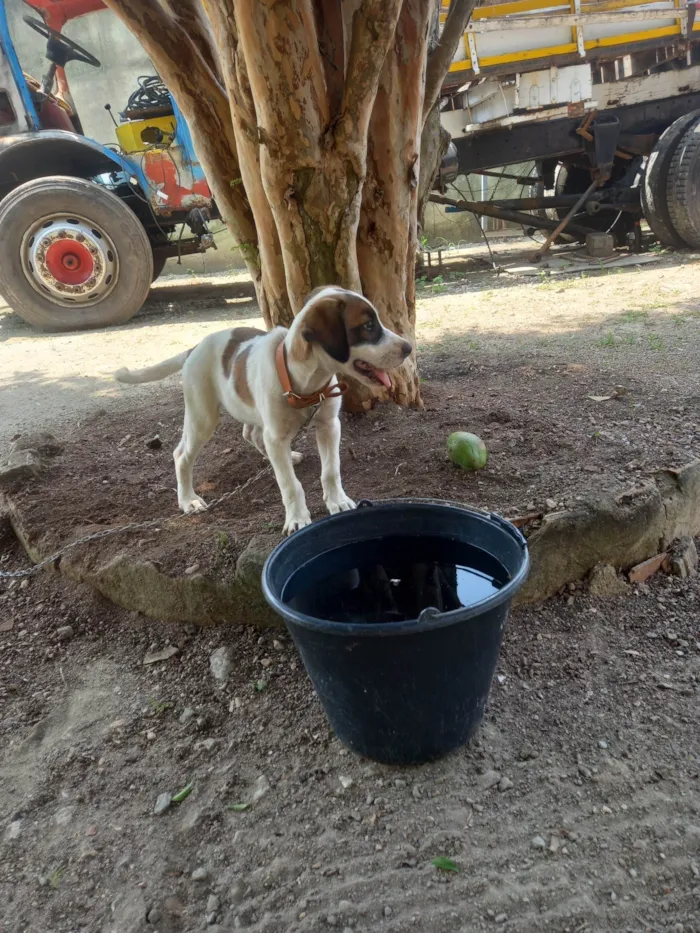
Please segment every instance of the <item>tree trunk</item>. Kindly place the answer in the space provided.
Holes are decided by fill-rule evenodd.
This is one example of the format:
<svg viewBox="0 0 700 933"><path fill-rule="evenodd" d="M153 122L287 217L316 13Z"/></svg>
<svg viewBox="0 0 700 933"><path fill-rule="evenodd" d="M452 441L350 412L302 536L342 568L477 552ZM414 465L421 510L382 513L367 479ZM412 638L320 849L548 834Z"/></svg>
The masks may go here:
<svg viewBox="0 0 700 933"><path fill-rule="evenodd" d="M420 165L420 142L428 25L431 12L430 5L420 0L405 0L396 30L394 42L385 61L372 115L368 149L368 169L357 245L364 293L374 303L385 323L414 343L415 331L415 260L417 241L417 200ZM401 369L392 374L394 400L401 405L422 406L415 351ZM348 406L357 407L368 400L355 397L354 392L347 400Z"/></svg>
<svg viewBox="0 0 700 933"><path fill-rule="evenodd" d="M141 41L190 126L197 152L222 216L232 232L254 280L261 310L267 325L288 325L314 287L331 283L362 291L374 302L384 323L413 341L415 326L414 260L416 251L419 192L439 163L434 146L420 146L426 103L426 67L430 67L430 111L437 97L446 51L438 42L428 64L428 30L438 14L439 0L105 0ZM415 355L394 375L393 397L401 404L421 406ZM372 391L355 384L347 396L348 407L361 410L373 405ZM426 159L426 175L420 180L421 148ZM460 23L448 19L452 36ZM474 0L452 0L460 8Z"/></svg>

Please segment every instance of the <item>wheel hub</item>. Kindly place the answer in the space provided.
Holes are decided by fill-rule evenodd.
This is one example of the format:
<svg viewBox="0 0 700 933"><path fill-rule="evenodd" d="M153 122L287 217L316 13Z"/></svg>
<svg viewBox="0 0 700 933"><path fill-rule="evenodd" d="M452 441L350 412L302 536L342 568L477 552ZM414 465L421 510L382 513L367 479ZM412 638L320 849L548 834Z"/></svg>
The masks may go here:
<svg viewBox="0 0 700 933"><path fill-rule="evenodd" d="M36 222L26 233L22 246L22 262L25 274L37 291L56 302L65 305L91 305L105 298L117 282L117 258L114 246L103 230L86 219L68 215L55 215Z"/></svg>

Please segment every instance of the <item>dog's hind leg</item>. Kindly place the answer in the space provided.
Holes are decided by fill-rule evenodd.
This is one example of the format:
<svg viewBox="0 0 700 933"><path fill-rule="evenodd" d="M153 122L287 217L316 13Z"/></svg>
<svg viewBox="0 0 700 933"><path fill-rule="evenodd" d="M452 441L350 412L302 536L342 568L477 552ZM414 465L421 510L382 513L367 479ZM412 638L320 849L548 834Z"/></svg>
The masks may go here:
<svg viewBox="0 0 700 933"><path fill-rule="evenodd" d="M267 453L265 449L263 438L263 431L262 427L245 424L243 430L243 438L252 445L267 459ZM291 455L293 464L299 464L303 459L303 454L292 450Z"/></svg>
<svg viewBox="0 0 700 933"><path fill-rule="evenodd" d="M199 391L185 384L184 388L185 404L185 413L182 437L173 454L177 479L177 487L178 503L181 510L186 513L204 510L207 506L203 499L196 494L193 487L193 469L197 456L210 439L218 423L219 417L218 403L215 395L204 387L198 387Z"/></svg>

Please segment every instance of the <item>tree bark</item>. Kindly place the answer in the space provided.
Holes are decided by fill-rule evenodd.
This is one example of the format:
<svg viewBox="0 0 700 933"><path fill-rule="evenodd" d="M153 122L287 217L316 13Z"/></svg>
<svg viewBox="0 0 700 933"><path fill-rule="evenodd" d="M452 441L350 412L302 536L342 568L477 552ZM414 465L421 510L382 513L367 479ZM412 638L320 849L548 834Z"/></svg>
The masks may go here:
<svg viewBox="0 0 700 933"><path fill-rule="evenodd" d="M294 318L288 295L283 257L272 213L262 183L260 168L260 141L254 104L245 62L240 50L232 0L209 0L208 8L214 40L218 48L225 85L229 100L233 129L240 165L240 181L255 222L261 272L261 283L257 291L262 314L268 329L276 325L289 326Z"/></svg>
<svg viewBox="0 0 700 933"><path fill-rule="evenodd" d="M435 106L441 83L475 0L453 0L442 37L428 57L428 32L440 0L104 0L139 38L171 92L191 129L197 152L222 216L236 239L254 280L266 325L289 324L313 288L330 283L362 291L374 302L384 323L413 341L415 326L414 260L416 251L419 192L428 191L441 157L440 144L420 137L424 123L438 139L439 112ZM422 405L414 355L395 376L392 395L400 404ZM371 391L354 384L347 397L350 408L364 409L374 404Z"/></svg>
<svg viewBox="0 0 700 933"><path fill-rule="evenodd" d="M424 101L424 121L421 135L420 170L418 197L418 237L422 236L424 231L425 213L429 195L438 172L442 159L446 152L450 141L450 135L442 126L440 118L440 107L438 99L426 117L425 112L426 103ZM429 27L428 46L428 64L426 68L426 92L427 90L427 72L433 55L440 45L440 4L436 4ZM420 263L420 252L417 257Z"/></svg>
<svg viewBox="0 0 700 933"><path fill-rule="evenodd" d="M417 241L417 206L425 65L430 6L422 0L405 0L396 30L393 46L386 58L372 115L368 147L368 171L358 238L358 252L364 293L373 301L385 323L414 342L415 330L415 278L414 269ZM394 400L399 404L422 407L415 351L403 367L392 375ZM354 392L347 401L348 406L366 408L368 400Z"/></svg>

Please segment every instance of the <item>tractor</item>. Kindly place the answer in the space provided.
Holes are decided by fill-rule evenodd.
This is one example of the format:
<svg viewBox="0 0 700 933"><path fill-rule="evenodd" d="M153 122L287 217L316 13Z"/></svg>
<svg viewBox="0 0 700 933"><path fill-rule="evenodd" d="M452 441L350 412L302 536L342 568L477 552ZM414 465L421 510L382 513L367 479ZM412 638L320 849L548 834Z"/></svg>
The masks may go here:
<svg viewBox="0 0 700 933"><path fill-rule="evenodd" d="M100 0L26 0L29 11L21 24L46 39L47 73L39 80L24 73L9 31L5 0L0 0L0 293L12 310L32 325L50 331L64 331L118 324L129 320L143 305L153 280L158 277L169 257L190 254L215 246L208 222L219 217L213 198L195 154L189 130L170 93L157 75L142 77L115 125L116 140L106 145L86 136L71 95L65 69L73 61L100 68L98 58L60 32L67 21L106 9Z"/></svg>

